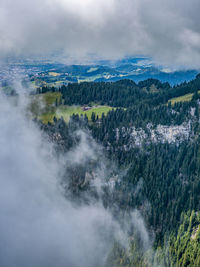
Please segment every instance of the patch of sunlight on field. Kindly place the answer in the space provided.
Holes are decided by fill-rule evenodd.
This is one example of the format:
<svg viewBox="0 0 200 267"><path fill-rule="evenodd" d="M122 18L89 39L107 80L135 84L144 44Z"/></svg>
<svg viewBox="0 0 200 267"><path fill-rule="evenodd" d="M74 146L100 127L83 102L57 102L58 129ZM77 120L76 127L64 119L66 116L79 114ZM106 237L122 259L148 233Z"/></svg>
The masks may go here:
<svg viewBox="0 0 200 267"><path fill-rule="evenodd" d="M78 83L85 82L93 82L97 80L98 79L105 78L103 79L108 79L113 77L115 76L113 76L108 73L104 72L105 73L95 75L88 77L79 77L77 78L78 82Z"/></svg>
<svg viewBox="0 0 200 267"><path fill-rule="evenodd" d="M97 79L102 78L102 75L100 74L95 75L90 77L81 77L77 78L78 82L78 83L85 82L93 82Z"/></svg>
<svg viewBox="0 0 200 267"><path fill-rule="evenodd" d="M54 72L49 72L48 74L51 76L55 77L60 76L60 73Z"/></svg>
<svg viewBox="0 0 200 267"><path fill-rule="evenodd" d="M87 71L88 73L93 72L98 70L98 67L92 67L88 70Z"/></svg>

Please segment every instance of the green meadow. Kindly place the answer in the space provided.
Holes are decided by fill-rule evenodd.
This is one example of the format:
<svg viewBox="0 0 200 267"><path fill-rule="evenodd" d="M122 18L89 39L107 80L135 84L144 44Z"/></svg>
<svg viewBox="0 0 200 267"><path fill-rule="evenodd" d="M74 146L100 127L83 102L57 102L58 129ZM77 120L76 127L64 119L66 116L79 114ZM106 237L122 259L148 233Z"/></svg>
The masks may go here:
<svg viewBox="0 0 200 267"><path fill-rule="evenodd" d="M67 123L73 114L84 115L86 114L89 120L91 120L91 118L92 112L93 112L101 118L103 112L106 115L111 109L112 111L112 107L106 106L94 106L89 110L84 111L82 106L61 106L57 108L56 108L51 112L44 113L38 117L44 123L52 122L54 117L59 118L63 117L63 118Z"/></svg>
<svg viewBox="0 0 200 267"><path fill-rule="evenodd" d="M168 103L171 103L173 106L175 103L182 102L186 102L191 101L193 94L191 93L192 94L187 94L182 96L173 98L169 100L168 99Z"/></svg>
<svg viewBox="0 0 200 267"><path fill-rule="evenodd" d="M172 105L176 104L174 103L183 102L187 102L191 101L194 94L192 93L188 93L190 94L185 94L185 95L169 99L168 102L169 103L171 102ZM200 94L200 90L199 89L198 94Z"/></svg>
<svg viewBox="0 0 200 267"><path fill-rule="evenodd" d="M89 120L91 120L91 116L93 112L101 118L103 112L106 115L109 111L113 109L112 107L104 105L96 105L94 102L92 105L88 110L86 110L82 107L78 105L68 106L64 105L60 105L56 106L56 98L58 103L60 102L61 94L60 92L48 92L48 93L31 96L31 102L30 109L34 116L41 120L44 123L53 122L53 117L59 118L63 117L66 122L68 122L70 118L73 114L84 115L86 114Z"/></svg>

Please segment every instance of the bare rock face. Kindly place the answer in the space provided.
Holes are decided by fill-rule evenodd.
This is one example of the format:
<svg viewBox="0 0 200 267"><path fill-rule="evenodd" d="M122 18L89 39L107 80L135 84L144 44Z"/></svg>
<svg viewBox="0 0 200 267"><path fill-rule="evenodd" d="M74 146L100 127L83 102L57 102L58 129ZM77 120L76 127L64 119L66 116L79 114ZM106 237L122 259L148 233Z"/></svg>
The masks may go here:
<svg viewBox="0 0 200 267"><path fill-rule="evenodd" d="M160 143L179 144L186 140L188 140L192 134L191 126L191 122L189 121L179 125L163 125L159 124L155 127L150 123L146 125L146 128L137 128L133 126L131 127L126 127L116 128L115 131L115 139L116 143L119 143L118 149L126 151L128 151L135 147L140 147L144 144L149 145L147 144L154 143ZM111 149L110 148L108 142L107 150Z"/></svg>

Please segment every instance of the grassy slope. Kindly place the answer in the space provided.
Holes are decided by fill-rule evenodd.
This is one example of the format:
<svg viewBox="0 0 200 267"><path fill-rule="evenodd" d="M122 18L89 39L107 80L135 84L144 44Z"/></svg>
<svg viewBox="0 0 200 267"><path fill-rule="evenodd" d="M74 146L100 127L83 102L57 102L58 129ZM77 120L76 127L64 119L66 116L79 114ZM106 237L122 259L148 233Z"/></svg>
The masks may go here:
<svg viewBox="0 0 200 267"><path fill-rule="evenodd" d="M171 102L172 105L176 104L174 103L183 102L188 102L192 100L193 94L194 93L189 93L191 94L186 94L182 96L173 98L167 101L169 102L167 103ZM200 91L197 92L200 94Z"/></svg>
<svg viewBox="0 0 200 267"><path fill-rule="evenodd" d="M53 117L55 116L58 118L63 117L66 122L69 121L70 116L71 116L74 114L79 114L77 115L86 114L88 117L90 121L91 117L92 112L93 112L101 118L103 111L105 115L111 110L112 110L112 108L108 106L95 106L90 109L90 110L85 111L84 112L80 106L60 106L52 112L47 112L38 117L45 123L51 122L53 121Z"/></svg>
<svg viewBox="0 0 200 267"><path fill-rule="evenodd" d="M193 94L187 94L182 96L174 98L173 98L168 101L168 104L170 101L173 106L175 103L181 102L184 102L191 101Z"/></svg>
<svg viewBox="0 0 200 267"><path fill-rule="evenodd" d="M59 101L62 93L57 92L48 92L48 93L32 96L31 95L32 101L30 108L33 114L45 123L52 122L55 115L58 118L63 117L66 122L68 121L70 117L74 114L79 114L77 115L86 114L88 117L90 121L92 113L93 112L100 117L101 117L103 112L106 115L111 109L112 111L112 107L106 106L95 106L95 103L93 106L90 110L84 111L81 106L60 106L56 107L55 104L57 98L59 104Z"/></svg>

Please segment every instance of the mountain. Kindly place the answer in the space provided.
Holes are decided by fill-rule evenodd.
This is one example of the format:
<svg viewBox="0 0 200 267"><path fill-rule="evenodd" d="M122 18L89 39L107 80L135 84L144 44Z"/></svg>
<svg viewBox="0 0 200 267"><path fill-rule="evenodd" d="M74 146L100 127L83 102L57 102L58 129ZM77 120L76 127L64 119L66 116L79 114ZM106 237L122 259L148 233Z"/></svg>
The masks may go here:
<svg viewBox="0 0 200 267"><path fill-rule="evenodd" d="M14 155L11 162L17 162L15 172L19 170L14 188L19 188L20 192L17 196L21 203L34 201L20 189L25 183L30 193L36 200L36 211L41 200L45 207L39 217L50 207L50 214L53 214L53 226L61 227L61 237L70 217L66 211L73 206L73 212L79 219L70 227L73 231L73 240L82 241L80 248L82 251L82 242L85 247L89 236L93 241L89 251L93 248L98 258L91 256L90 262L97 262L99 266L127 267L137 266L198 266L200 247L199 243L200 179L200 114L200 74L192 80L172 87L169 83L152 78L135 83L133 80L125 79L113 82L94 82L68 83L57 88L44 86L31 93L26 101L15 91L3 98L1 108L3 115L0 122L2 126L1 137L8 142L9 150L5 149L5 154L8 159ZM28 179L33 161L38 166L30 184ZM2 160L2 168L6 176L10 169L9 160ZM67 69L61 65L64 74L67 70L73 72L80 71L75 65ZM64 244L71 248L71 241L65 235ZM28 162L31 155L31 160L24 175L22 170L26 168L24 161ZM4 194L5 203L10 203L10 195ZM6 240L12 240L13 235L6 232ZM42 196L41 187L47 192L47 199ZM48 214L45 228L52 222ZM53 235L53 239L60 243L60 236ZM31 190L37 179L36 193ZM32 227L37 233L38 225L36 218L36 226ZM96 247L104 248L101 255ZM16 196L11 203L16 207ZM61 222L56 218L58 209ZM85 72L98 70L85 68ZM16 218L21 227L21 217ZM26 209L22 219L27 216ZM15 136L17 141L10 142ZM23 80L20 90L25 85ZM51 181L56 176L55 184ZM89 228L87 222L92 220ZM57 206L55 200L60 199ZM51 235L53 227L47 235ZM40 183L44 176L45 182ZM19 210L24 213L19 204ZM26 157L22 157L27 150ZM74 224L78 225L74 231ZM58 193L54 187L59 188ZM23 179L19 184L18 179ZM7 177L13 177L10 173ZM32 220L28 219L28 225Z"/></svg>
<svg viewBox="0 0 200 267"><path fill-rule="evenodd" d="M187 81L194 79L199 72L195 70L177 71L170 71L166 69L159 68L155 66L149 64L143 63L139 63L142 61L125 62L121 61L115 66L111 65L75 65L67 66L59 68L55 68L50 72L42 72L37 75L37 79L48 82L53 82L59 81L65 84L71 79L78 82L89 81L87 82L93 81L97 82L102 81L117 81L123 79L130 79L137 82L150 78L158 79L164 82L168 82L172 85L178 84L182 82ZM34 81L34 76L32 78Z"/></svg>
<svg viewBox="0 0 200 267"><path fill-rule="evenodd" d="M107 159L108 168L112 174L103 185L102 197L104 207L111 211L117 221L123 218L130 219L127 214L140 218L140 213L145 222L141 221L128 230L129 246L123 247L117 240L110 251L106 262L106 266L194 266L198 266L200 246L199 242L200 178L200 140L199 136L200 130L199 118L200 104L200 80L198 74L195 79L173 87L156 79L148 79L137 84L130 80L122 80L111 83L107 82L75 83L62 86L56 93L54 88L44 88L46 91L39 91L40 95L47 95L49 90L52 94L61 94L62 101L52 110L54 118L52 122L44 123L37 121L42 131L49 135L50 139L57 147L57 151L67 151L73 149L73 146L80 142L80 138L75 138L77 130L81 130L90 136L88 140L89 146L93 145L93 140L102 145ZM72 198L76 198L76 201L88 201L86 195L98 200L98 194L91 183L95 176L96 167L102 158L101 152L97 157L86 164L75 165L70 171L70 187L72 191ZM95 115L95 109L89 118L84 108L81 113L74 113L69 120L65 120L65 116L59 117L59 109L68 108L73 105L91 108L95 105L106 105L112 107L107 113L102 112ZM116 165L113 169L111 162ZM109 188L112 183L112 192Z"/></svg>
<svg viewBox="0 0 200 267"><path fill-rule="evenodd" d="M0 73L0 81L4 87L13 82L13 78L16 73L25 76L24 78L28 80L31 79L33 86L37 87L40 86L53 86L58 87L64 84L68 84L70 82L82 82L86 81L89 82L93 81L97 82L102 81L117 81L123 79L130 79L136 82L138 82L149 78L158 79L163 82L169 82L172 86L180 83L194 79L198 72L197 70L179 70L173 71L166 68L155 66L148 58L139 58L127 58L113 62L111 61L98 61L97 63L86 65L66 65L64 64L46 61L33 61L12 62L5 68L2 67L2 71Z"/></svg>

